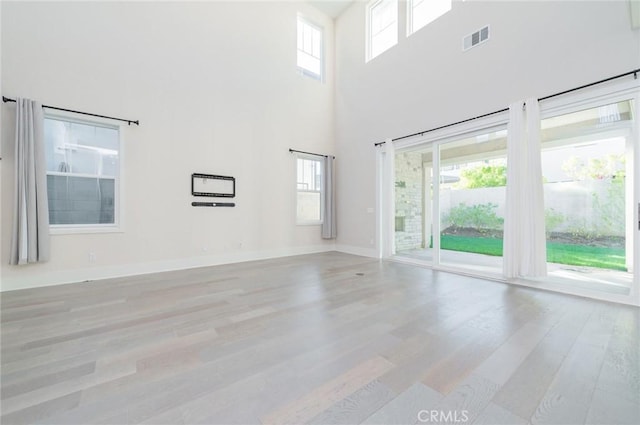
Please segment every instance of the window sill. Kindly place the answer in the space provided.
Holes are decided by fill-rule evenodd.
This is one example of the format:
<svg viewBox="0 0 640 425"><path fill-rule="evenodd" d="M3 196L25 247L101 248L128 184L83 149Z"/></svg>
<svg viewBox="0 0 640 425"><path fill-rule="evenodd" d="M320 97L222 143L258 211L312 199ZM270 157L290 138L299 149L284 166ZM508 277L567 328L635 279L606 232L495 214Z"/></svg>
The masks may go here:
<svg viewBox="0 0 640 425"><path fill-rule="evenodd" d="M299 75L305 78L306 78L317 81L321 83L324 82L322 75L319 75L300 67L297 68Z"/></svg>
<svg viewBox="0 0 640 425"><path fill-rule="evenodd" d="M67 226L51 225L49 233L51 235L59 235L82 234L89 234L112 233L124 233L123 227L111 225L107 226Z"/></svg>

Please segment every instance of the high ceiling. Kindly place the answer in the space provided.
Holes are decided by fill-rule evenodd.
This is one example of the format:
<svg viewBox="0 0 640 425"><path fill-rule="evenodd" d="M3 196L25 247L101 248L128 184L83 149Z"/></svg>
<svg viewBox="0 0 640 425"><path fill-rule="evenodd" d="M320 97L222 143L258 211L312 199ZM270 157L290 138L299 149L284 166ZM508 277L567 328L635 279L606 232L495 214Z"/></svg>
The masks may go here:
<svg viewBox="0 0 640 425"><path fill-rule="evenodd" d="M352 4L354 0L309 0L308 3L309 3L318 9L334 19L338 17L346 8Z"/></svg>

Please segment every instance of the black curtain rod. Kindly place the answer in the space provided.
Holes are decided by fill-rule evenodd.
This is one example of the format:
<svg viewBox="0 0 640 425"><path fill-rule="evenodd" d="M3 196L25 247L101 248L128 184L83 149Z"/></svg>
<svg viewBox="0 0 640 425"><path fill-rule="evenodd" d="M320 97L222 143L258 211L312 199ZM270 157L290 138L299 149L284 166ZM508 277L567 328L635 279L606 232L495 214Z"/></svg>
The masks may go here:
<svg viewBox="0 0 640 425"><path fill-rule="evenodd" d="M395 141L420 135L438 130L449 127L457 125L478 119L497 114L510 110L507 108L499 110L485 114L453 123L434 128L420 132L392 139L391 141ZM375 146L379 146L386 143L386 141L375 143Z"/></svg>
<svg viewBox="0 0 640 425"><path fill-rule="evenodd" d="M295 152L309 155L325 157L330 157L328 156L330 155L326 155L314 153L302 151L296 150L290 148L289 151L291 153ZM335 156L330 156L331 157L335 159Z"/></svg>
<svg viewBox="0 0 640 425"><path fill-rule="evenodd" d="M640 68L621 74L601 80L587 84L567 90L550 95L539 98L536 100L541 101L573 92L607 82L630 75L634 75L634 79L637 79ZM506 108L481 115L471 118L423 131L392 139L391 141L396 141L424 134L471 121L500 113L507 112L510 108ZM386 141L374 143L374 146L380 146L386 143Z"/></svg>
<svg viewBox="0 0 640 425"><path fill-rule="evenodd" d="M607 82L630 75L634 75L634 79L638 79L638 73L640 72L640 68L621 74L601 80L570 89L540 98L538 98L538 101L541 101L545 100L579 90Z"/></svg>
<svg viewBox="0 0 640 425"><path fill-rule="evenodd" d="M113 117L102 115L85 112L57 107L45 105L42 105L43 108L51 109L61 111L68 112L96 117L109 119L118 121L127 122L128 125L135 124L139 126L139 120L131 120ZM4 103L11 102L16 102L16 100L2 96L2 99Z"/></svg>

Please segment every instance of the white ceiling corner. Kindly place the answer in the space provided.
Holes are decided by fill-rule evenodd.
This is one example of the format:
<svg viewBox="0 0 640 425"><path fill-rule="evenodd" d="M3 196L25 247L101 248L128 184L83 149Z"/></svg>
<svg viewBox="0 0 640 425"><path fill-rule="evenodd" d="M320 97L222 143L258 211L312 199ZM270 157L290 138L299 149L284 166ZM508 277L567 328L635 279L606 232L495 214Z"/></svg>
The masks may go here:
<svg viewBox="0 0 640 425"><path fill-rule="evenodd" d="M354 2L354 0L308 0L308 3L316 8L330 17L334 19L336 18Z"/></svg>

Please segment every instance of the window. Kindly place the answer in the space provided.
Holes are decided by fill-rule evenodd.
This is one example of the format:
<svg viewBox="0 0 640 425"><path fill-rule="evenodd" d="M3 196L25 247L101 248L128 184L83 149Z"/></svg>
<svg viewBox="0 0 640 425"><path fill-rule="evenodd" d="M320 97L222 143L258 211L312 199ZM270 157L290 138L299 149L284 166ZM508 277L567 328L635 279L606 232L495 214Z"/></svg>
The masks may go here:
<svg viewBox="0 0 640 425"><path fill-rule="evenodd" d="M298 68L303 74L321 81L323 64L322 55L323 46L322 39L322 29L300 17L298 17L297 24L297 64Z"/></svg>
<svg viewBox="0 0 640 425"><path fill-rule="evenodd" d="M372 59L396 44L398 40L398 0L375 0L368 5L367 10L367 61Z"/></svg>
<svg viewBox="0 0 640 425"><path fill-rule="evenodd" d="M118 197L120 140L118 127L95 123L76 121L65 118L46 116L44 124L45 149L47 168L47 185L49 208L49 218L52 228L68 227L83 228L112 228L118 224Z"/></svg>
<svg viewBox="0 0 640 425"><path fill-rule="evenodd" d="M407 35L411 35L412 34L451 10L452 2L451 0L408 0L407 5L408 16Z"/></svg>
<svg viewBox="0 0 640 425"><path fill-rule="evenodd" d="M323 164L321 160L312 158L302 157L297 157L297 214L296 216L298 224L321 224L323 219L322 214L324 200L323 179Z"/></svg>

